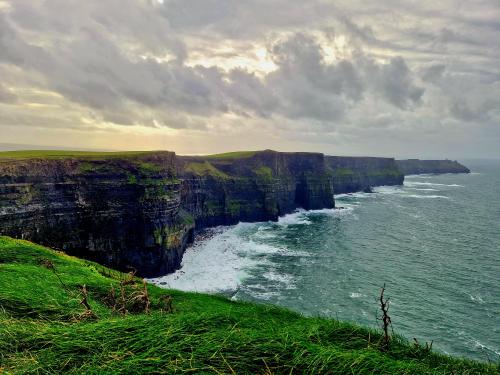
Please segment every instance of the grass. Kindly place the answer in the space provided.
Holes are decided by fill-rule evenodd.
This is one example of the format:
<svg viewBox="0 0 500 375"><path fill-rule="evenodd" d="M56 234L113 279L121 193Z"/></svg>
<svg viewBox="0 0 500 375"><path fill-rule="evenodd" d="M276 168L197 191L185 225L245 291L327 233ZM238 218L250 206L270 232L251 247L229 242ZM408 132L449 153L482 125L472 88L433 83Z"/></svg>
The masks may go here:
<svg viewBox="0 0 500 375"><path fill-rule="evenodd" d="M211 176L219 178L226 179L230 178L230 176L217 168L207 161L203 162L204 163L198 162L192 162L187 164L184 171L193 173L199 176Z"/></svg>
<svg viewBox="0 0 500 375"><path fill-rule="evenodd" d="M355 173L352 169L346 168L337 168L333 170L334 176L351 176L355 174Z"/></svg>
<svg viewBox="0 0 500 375"><path fill-rule="evenodd" d="M260 166L254 170L254 173L262 180L268 182L272 182L273 178L273 174L272 169L266 166Z"/></svg>
<svg viewBox="0 0 500 375"><path fill-rule="evenodd" d="M234 302L221 297L167 290L148 285L148 293L151 299L151 311L122 314L114 313L106 302L111 286L118 287L128 276L87 261L74 258L28 242L0 236L0 373L27 374L54 374L61 373L84 374L199 373L230 374L446 374L498 374L500 367L441 355L410 344L400 337L395 337L388 352L379 350L380 332L338 321L320 318L307 318L293 312L276 307L240 302ZM88 288L88 301L97 319L77 319L85 310L80 301L79 291L84 283ZM173 313L163 312L161 302L166 294L173 298ZM137 279L137 288L143 286Z"/></svg>
<svg viewBox="0 0 500 375"><path fill-rule="evenodd" d="M0 152L0 159L32 159L36 158L41 159L56 159L77 158L100 159L115 158L139 156L158 153L163 151L137 151L109 152L77 151L57 150L24 150L20 151L6 151Z"/></svg>
<svg viewBox="0 0 500 375"><path fill-rule="evenodd" d="M252 157L260 151L238 151L236 152L231 152L215 154L208 155L204 156L204 158L209 159L231 159L248 158Z"/></svg>

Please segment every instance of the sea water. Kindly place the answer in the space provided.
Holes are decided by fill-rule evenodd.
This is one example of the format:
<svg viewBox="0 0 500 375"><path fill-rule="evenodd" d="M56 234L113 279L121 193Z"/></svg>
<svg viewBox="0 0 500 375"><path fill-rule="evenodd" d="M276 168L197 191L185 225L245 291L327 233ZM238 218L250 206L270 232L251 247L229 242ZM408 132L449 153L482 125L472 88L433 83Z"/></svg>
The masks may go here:
<svg viewBox="0 0 500 375"><path fill-rule="evenodd" d="M402 187L375 187L375 193L356 193L336 196L337 210L299 211L280 218L278 222L243 223L230 227L220 227L209 230L209 235L186 251L181 269L175 273L152 280L160 286L184 290L223 294L233 299L275 304L314 316L328 316L376 327L380 325L378 299L381 286L385 284L394 331L413 341L434 342L433 347L445 353L487 361L500 361L500 161L470 161L464 163L472 169L472 174L454 174L407 176Z"/></svg>

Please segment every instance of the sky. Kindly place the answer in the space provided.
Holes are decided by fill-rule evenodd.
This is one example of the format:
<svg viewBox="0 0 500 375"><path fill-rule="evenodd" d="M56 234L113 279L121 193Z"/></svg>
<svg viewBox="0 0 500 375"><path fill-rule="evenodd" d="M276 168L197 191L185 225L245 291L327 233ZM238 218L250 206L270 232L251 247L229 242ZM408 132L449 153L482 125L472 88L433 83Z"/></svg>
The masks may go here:
<svg viewBox="0 0 500 375"><path fill-rule="evenodd" d="M187 154L266 149L322 152L326 154L438 158L500 158L500 2L496 0L461 1L457 0L375 1L343 0L35 0L0 0L0 142L73 149L143 150L162 149Z"/></svg>

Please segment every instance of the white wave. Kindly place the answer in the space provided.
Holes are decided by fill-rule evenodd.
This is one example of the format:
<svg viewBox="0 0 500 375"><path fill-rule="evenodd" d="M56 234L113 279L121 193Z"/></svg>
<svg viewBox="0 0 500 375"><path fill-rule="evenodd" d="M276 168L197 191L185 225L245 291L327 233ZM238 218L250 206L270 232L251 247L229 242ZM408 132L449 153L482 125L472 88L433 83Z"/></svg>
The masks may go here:
<svg viewBox="0 0 500 375"><path fill-rule="evenodd" d="M353 293L350 293L350 298L358 298L363 297L363 294L355 292L351 292Z"/></svg>
<svg viewBox="0 0 500 375"><path fill-rule="evenodd" d="M234 226L226 227L219 227L211 229L205 239L198 241L184 253L181 269L171 274L148 280L161 287L172 288L187 291L206 292L237 291L244 280L249 276L248 271L258 266L263 266L270 264L269 255L311 257L310 253L267 244L252 240L256 233L258 238L261 233L266 233L266 229L260 229L268 223L240 223ZM280 281L286 284L286 288L293 288L292 279L287 279L288 275L274 275L268 272L267 277L281 277ZM248 229L256 225L260 225L255 233L248 233ZM288 219L292 222L297 221Z"/></svg>
<svg viewBox="0 0 500 375"><path fill-rule="evenodd" d="M405 175L405 180L409 178L427 178L435 176L432 174L414 174L412 175Z"/></svg>
<svg viewBox="0 0 500 375"><path fill-rule="evenodd" d="M405 181L404 185L409 187L416 186L435 186L454 187L464 187L463 185L455 184L447 184L428 182L417 182L409 181L407 182Z"/></svg>
<svg viewBox="0 0 500 375"><path fill-rule="evenodd" d="M243 253L270 252L275 250L267 249L268 245L255 244L251 241L246 241L238 236L238 231L242 225L223 228L216 228L212 231L216 234L205 240L197 242L184 253L181 269L173 273L158 278L150 279L151 282L161 287L173 288L187 291L212 292L230 290L235 291L247 275L245 270L256 264L256 260L241 254Z"/></svg>
<svg viewBox="0 0 500 375"><path fill-rule="evenodd" d="M342 208L327 209L307 210L301 209L297 209L294 213L288 214L278 218L277 224L286 227L290 225L311 225L312 223L309 217L316 215L342 216L352 213L353 209L352 205L342 203Z"/></svg>
<svg viewBox="0 0 500 375"><path fill-rule="evenodd" d="M269 227L263 226L259 226L257 230L252 236L253 237L257 239L263 239L263 240L276 238L277 236L278 235L267 229L272 229Z"/></svg>
<svg viewBox="0 0 500 375"><path fill-rule="evenodd" d="M469 294L469 296L471 300L471 301L476 302L480 304L484 304L485 302L480 295L473 295Z"/></svg>
<svg viewBox="0 0 500 375"><path fill-rule="evenodd" d="M421 191L440 191L440 190L432 188L416 188L408 187L406 188L410 190Z"/></svg>
<svg viewBox="0 0 500 375"><path fill-rule="evenodd" d="M378 187L375 187L373 191L375 193L387 195L396 194L403 194L405 193L402 187L400 186L382 186Z"/></svg>
<svg viewBox="0 0 500 375"><path fill-rule="evenodd" d="M440 195L421 195L413 194L410 194L406 195L402 195L403 197L408 198L427 199L450 199L449 197Z"/></svg>
<svg viewBox="0 0 500 375"><path fill-rule="evenodd" d="M339 199L358 198L356 199L361 198L361 199L368 198L372 195L371 193L357 192L353 192L355 193L336 194L335 197L336 200Z"/></svg>
<svg viewBox="0 0 500 375"><path fill-rule="evenodd" d="M262 276L268 280L272 281L273 282L281 284L287 289L296 289L295 283L295 279L292 275L279 273L275 271L271 271L264 273Z"/></svg>
<svg viewBox="0 0 500 375"><path fill-rule="evenodd" d="M313 223L311 221L307 219L306 213L307 211L303 209L298 209L293 213L282 216L278 218L278 224L286 226L291 225L309 225Z"/></svg>
<svg viewBox="0 0 500 375"><path fill-rule="evenodd" d="M250 295L254 298L261 300L269 300L274 297L279 297L282 293L278 290L274 289L270 289L269 286L260 284L254 284L247 286L242 286L234 295L232 299L238 301L240 294L245 294Z"/></svg>
<svg viewBox="0 0 500 375"><path fill-rule="evenodd" d="M329 209L325 209L311 210L306 212L306 215L316 215L321 214L319 215L336 216L343 216L352 213L354 209L353 205L347 204L343 204L342 208Z"/></svg>
<svg viewBox="0 0 500 375"><path fill-rule="evenodd" d="M263 292L252 292L248 293L250 294L255 298L261 300L269 300L273 298L274 297L278 297L280 296L280 292L278 291L265 291Z"/></svg>
<svg viewBox="0 0 500 375"><path fill-rule="evenodd" d="M473 339L471 340L474 345L475 348L484 349L485 349L494 353L499 356L500 356L500 351L499 349L488 346L482 343L478 340L477 339Z"/></svg>

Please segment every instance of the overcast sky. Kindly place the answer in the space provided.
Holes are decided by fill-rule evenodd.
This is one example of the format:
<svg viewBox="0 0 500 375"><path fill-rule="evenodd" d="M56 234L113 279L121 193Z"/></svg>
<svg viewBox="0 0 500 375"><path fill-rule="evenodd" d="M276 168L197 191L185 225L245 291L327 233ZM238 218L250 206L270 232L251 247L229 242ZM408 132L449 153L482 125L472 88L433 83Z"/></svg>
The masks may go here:
<svg viewBox="0 0 500 375"><path fill-rule="evenodd" d="M455 0L381 1L267 0L0 0L0 142L74 148L123 149L167 149L183 154L210 153L241 149L273 149L287 151L317 151L331 154L412 157L500 157L500 0L459 1Z"/></svg>

